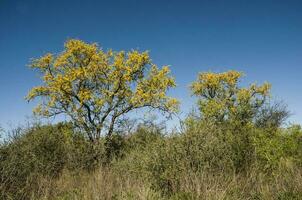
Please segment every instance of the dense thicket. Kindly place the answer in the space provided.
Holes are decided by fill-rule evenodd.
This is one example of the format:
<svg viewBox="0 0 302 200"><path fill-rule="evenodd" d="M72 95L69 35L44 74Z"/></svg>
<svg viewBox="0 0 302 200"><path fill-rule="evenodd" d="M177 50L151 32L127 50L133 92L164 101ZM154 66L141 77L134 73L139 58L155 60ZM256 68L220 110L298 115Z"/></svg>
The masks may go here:
<svg viewBox="0 0 302 200"><path fill-rule="evenodd" d="M45 125L37 125L16 131L13 137L1 144L0 153L0 181L1 199L299 199L302 194L302 130L300 126L294 125L284 128L271 129L268 125L264 127L248 126L234 129L232 124L217 125L206 122L194 117L189 117L183 124L183 129L176 133L167 134L161 126L141 124L128 134L116 134L109 145L103 140L97 145L92 145L82 134L75 132L69 124ZM108 158L106 148L111 148L112 155Z"/></svg>

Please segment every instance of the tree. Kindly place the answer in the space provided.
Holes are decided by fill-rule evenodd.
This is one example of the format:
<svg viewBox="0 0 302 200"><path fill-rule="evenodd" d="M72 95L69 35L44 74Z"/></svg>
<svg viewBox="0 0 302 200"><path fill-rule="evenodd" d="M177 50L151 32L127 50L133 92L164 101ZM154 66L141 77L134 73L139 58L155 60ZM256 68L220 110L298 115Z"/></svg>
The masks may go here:
<svg viewBox="0 0 302 200"><path fill-rule="evenodd" d="M280 102L274 102L270 104L265 105L260 111L257 116L255 121L255 125L260 128L265 128L273 130L274 133L279 127L281 127L291 114L287 107L287 105L282 102L278 101Z"/></svg>
<svg viewBox="0 0 302 200"><path fill-rule="evenodd" d="M248 87L239 87L239 81L243 74L236 71L230 71L222 73L214 73L210 72L200 73L196 81L191 86L192 93L199 98L198 103L203 119L211 120L216 123L229 122L239 123L239 125L247 124L248 122L252 122L259 111L266 101L271 87L268 83L258 86L256 84L252 84Z"/></svg>
<svg viewBox="0 0 302 200"><path fill-rule="evenodd" d="M29 101L39 97L40 101L39 105L35 108L34 113L41 116L48 117L54 116L60 114L64 114L68 115L76 126L86 132L89 139L93 142L97 141L103 133L110 137L114 129L114 125L120 117L133 110L145 107L152 109L156 109L170 114L177 111L178 103L176 99L166 95L168 89L176 86L174 78L170 76L169 66L165 66L161 69L151 62L148 52L140 52L133 50L128 52L122 51L118 52L101 50L97 44L89 44L79 40L71 39L66 42L64 51L56 55L50 53L32 61L31 67L38 70L41 74L43 82L41 86L33 87L26 98Z"/></svg>

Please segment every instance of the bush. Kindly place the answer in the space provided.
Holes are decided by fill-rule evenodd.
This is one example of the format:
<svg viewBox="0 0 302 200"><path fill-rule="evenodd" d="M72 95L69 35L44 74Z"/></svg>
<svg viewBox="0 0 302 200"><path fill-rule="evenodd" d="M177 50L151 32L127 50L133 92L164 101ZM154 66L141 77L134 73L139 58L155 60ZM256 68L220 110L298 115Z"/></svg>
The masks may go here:
<svg viewBox="0 0 302 200"><path fill-rule="evenodd" d="M92 171L96 168L103 163L105 163L105 153L104 140L99 141L98 144L93 144L84 137L82 133L75 132L71 137L67 145L68 150L67 153L68 161L66 165L66 168L72 171L76 172L80 172L83 170L88 171Z"/></svg>
<svg viewBox="0 0 302 200"><path fill-rule="evenodd" d="M150 126L140 126L133 132L127 135L114 134L109 145L104 137L96 144L91 144L81 133L73 131L72 127L68 124L37 126L27 129L19 129L11 141L2 144L0 150L1 194L0 199L132 199L275 199L295 199L301 195L302 181L301 171L302 163L302 131L300 126L294 125L287 128L280 128L276 130L249 125L240 127L232 124L215 124L194 118L189 118L185 123L180 133L164 134L162 127ZM113 153L108 158L107 152Z"/></svg>
<svg viewBox="0 0 302 200"><path fill-rule="evenodd" d="M251 125L238 128L235 129L232 124L216 125L191 119L186 122L182 133L169 135L165 137L162 136L154 139L151 133L146 130L133 135L132 141L130 149L123 159L113 164L116 170L131 173L133 177L139 178L151 184L151 187L167 197L176 198L184 198L203 199L201 192L201 188L207 192L209 196L204 199L213 198L213 195L204 183L223 191L232 198L249 198L255 195L261 199L267 199L265 192L267 192L277 198L280 191L291 191L295 194L299 191L295 185L300 180L298 176L295 184L286 181L294 178L294 173L291 173L292 169L300 171L301 153L302 148L301 143L301 132L299 128L293 127L286 129L278 129L279 131L273 133L271 129L256 128ZM268 187L270 191L264 191L260 188L253 188L254 182L261 187ZM244 184L251 185L242 192ZM228 188L228 184L232 184L234 188ZM149 142L144 141L150 136Z"/></svg>
<svg viewBox="0 0 302 200"><path fill-rule="evenodd" d="M164 194L169 195L179 191L185 176L189 174L201 174L205 171L219 174L233 172L234 170L233 156L230 143L225 143L222 137L220 138L222 134L220 131L211 126L206 127L200 124L199 126L193 127L185 133L181 134L176 134L165 137L158 137L149 133L142 131L133 136L132 141L136 141L139 144L140 148L132 149L122 161L115 163L115 167L119 170L123 170L132 173L134 177L139 177L149 182L154 190L159 190ZM148 142L150 143L144 143L142 138L147 135L153 139Z"/></svg>
<svg viewBox="0 0 302 200"><path fill-rule="evenodd" d="M271 172L279 168L280 162L283 160L287 160L291 162L298 166L302 166L302 135L302 131L300 126L295 125L284 129L280 129L276 132L272 134L272 133L262 129L258 131L257 137L254 137L254 144L256 151L257 159L257 163L263 171Z"/></svg>
<svg viewBox="0 0 302 200"><path fill-rule="evenodd" d="M127 137L125 141L125 150L128 152L130 152L136 149L142 150L149 146L151 144L158 141L163 139L164 137L162 131L159 127L155 127L145 126L142 125L138 127L136 131L129 135Z"/></svg>
<svg viewBox="0 0 302 200"><path fill-rule="evenodd" d="M66 153L66 146L68 138L70 134L70 129L64 124L59 124L55 126L47 125L49 126L39 126L24 130L21 130L18 135L16 135L12 141L3 144L0 149L0 161L1 193L0 199L28 199L33 191L38 188L37 181L40 177L58 177L63 169L67 160Z"/></svg>

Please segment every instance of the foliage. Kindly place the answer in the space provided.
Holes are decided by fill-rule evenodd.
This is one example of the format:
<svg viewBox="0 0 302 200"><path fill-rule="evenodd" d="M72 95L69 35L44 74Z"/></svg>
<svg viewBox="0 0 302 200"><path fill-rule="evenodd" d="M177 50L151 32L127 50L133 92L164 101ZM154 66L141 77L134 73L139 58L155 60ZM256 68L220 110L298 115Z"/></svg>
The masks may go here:
<svg viewBox="0 0 302 200"><path fill-rule="evenodd" d="M250 199L254 198L263 199L272 199L298 197L301 193L301 176L296 176L301 170L301 152L302 148L301 144L300 134L297 128L279 129L280 132L272 135L267 129L252 128L249 130L240 129L241 132L225 132L226 128L212 124L195 121L191 123L187 124L182 134L176 134L154 140L140 149L133 148L122 160L114 163L113 170L129 174L135 179L141 179L151 184L151 188L161 192L166 199Z"/></svg>
<svg viewBox="0 0 302 200"><path fill-rule="evenodd" d="M291 113L287 110L287 106L284 103L280 102L276 102L274 103L268 104L268 103L261 108L256 117L255 124L255 126L261 128L270 129L274 132L277 131L278 128L286 121L290 114Z"/></svg>
<svg viewBox="0 0 302 200"><path fill-rule="evenodd" d="M197 80L191 85L191 89L194 95L200 98L199 99L198 103L200 111L204 119L213 120L216 122L222 122L226 121L230 122L239 123L239 125L243 125L251 122L265 102L266 99L269 95L270 88L270 84L266 83L262 85L258 86L255 84L253 84L248 87L239 87L239 81L243 74L239 72L235 71L230 71L222 73L217 73L207 72L199 74Z"/></svg>
<svg viewBox="0 0 302 200"><path fill-rule="evenodd" d="M280 167L280 161L288 163L291 163L295 165L302 166L301 160L302 150L302 132L301 127L296 125L292 125L292 126L282 130L278 130L274 135L270 134L266 131L258 131L257 137L254 137L254 143L256 151L257 159L258 164L260 165L263 171L271 171L275 170Z"/></svg>
<svg viewBox="0 0 302 200"><path fill-rule="evenodd" d="M1 199L156 199L279 199L292 199L300 197L302 184L301 168L302 142L301 138L302 132L300 126L294 125L285 129L280 128L273 135L270 129L252 128L243 132L232 132L223 126L192 119L186 122L182 132L168 135L161 128L141 126L136 129L129 135L118 135L117 144L124 144L115 149L119 152L113 157L109 165L101 165L102 161L107 159L103 146L92 145L82 134L73 131L70 125L53 125L33 127L22 131L21 135L2 145L0 149L1 189ZM248 135L250 140L243 140Z"/></svg>
<svg viewBox="0 0 302 200"><path fill-rule="evenodd" d="M70 128L62 124L59 124L55 126L34 127L24 131L18 131L20 135L15 135L15 138L11 142L3 144L0 149L0 186L1 190L0 199L27 199L31 192L38 188L37 179L41 176L54 178L59 176L64 167L67 160L66 153L66 142L70 134Z"/></svg>
<svg viewBox="0 0 302 200"><path fill-rule="evenodd" d="M103 139L96 144L91 144L91 142L84 137L82 133L74 132L71 136L66 145L67 150L66 155L68 159L66 163L66 168L74 172L88 171L92 171L94 170L100 165L104 164L106 160L105 159L106 155L105 148L105 140Z"/></svg>
<svg viewBox="0 0 302 200"><path fill-rule="evenodd" d="M164 129L166 128L158 124L155 124L155 122L151 120L149 120L138 124L136 130L129 134L126 139L125 144L126 142L126 151L129 152L134 151L132 150L136 149L140 151L143 150L149 146L151 145L149 144L155 143L164 138Z"/></svg>
<svg viewBox="0 0 302 200"><path fill-rule="evenodd" d="M34 111L38 115L48 117L63 113L68 115L72 120L76 126L85 131L91 141L96 141L103 134L111 136L115 124L119 117L127 113L132 110L144 107L148 107L154 109L158 109L164 112L173 112L177 110L178 101L174 98L167 96L166 93L168 89L175 86L175 81L170 75L169 67L165 66L161 69L151 62L148 52L142 52L134 51L126 52L122 51L118 52L109 51L105 52L99 48L97 44L89 44L82 41L73 39L66 42L64 51L58 55L48 54L38 59L33 60L31 67L39 70L42 75L43 85L35 87L28 93L27 100L31 100L40 97L41 101Z"/></svg>

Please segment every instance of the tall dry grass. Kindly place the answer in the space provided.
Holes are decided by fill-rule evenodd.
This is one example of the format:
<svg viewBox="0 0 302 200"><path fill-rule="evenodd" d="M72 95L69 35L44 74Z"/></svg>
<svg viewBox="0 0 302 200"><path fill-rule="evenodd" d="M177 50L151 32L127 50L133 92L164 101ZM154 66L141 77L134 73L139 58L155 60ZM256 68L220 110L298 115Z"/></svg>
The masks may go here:
<svg viewBox="0 0 302 200"><path fill-rule="evenodd" d="M136 178L129 174L125 173L121 174L106 168L100 168L91 173L85 172L74 174L65 170L60 179L54 180L39 179L39 183L40 187L38 191L32 195L31 200L39 199L46 200L50 199L59 200L110 200L114 199L127 200L158 200L162 199L179 200L191 200L195 199L210 200L241 199L239 200L254 199L268 200L275 199L287 200L292 199L300 200L302 196L302 169L294 168L287 166L280 167L280 173L273 177L269 177L263 174L259 171L254 170L247 174L233 175L202 173L183 173L179 175L182 180L179 186L178 190L167 196L158 191L153 188L151 183L146 180Z"/></svg>
<svg viewBox="0 0 302 200"><path fill-rule="evenodd" d="M75 174L66 170L58 180L41 180L41 186L39 193L35 193L31 199L40 199L44 200L49 199L57 199L92 200L101 200L124 199L135 199L139 200L156 199L161 199L160 193L152 189L148 183L141 180L136 179L126 174L119 174L105 167L103 167L98 169L93 172L83 172Z"/></svg>

